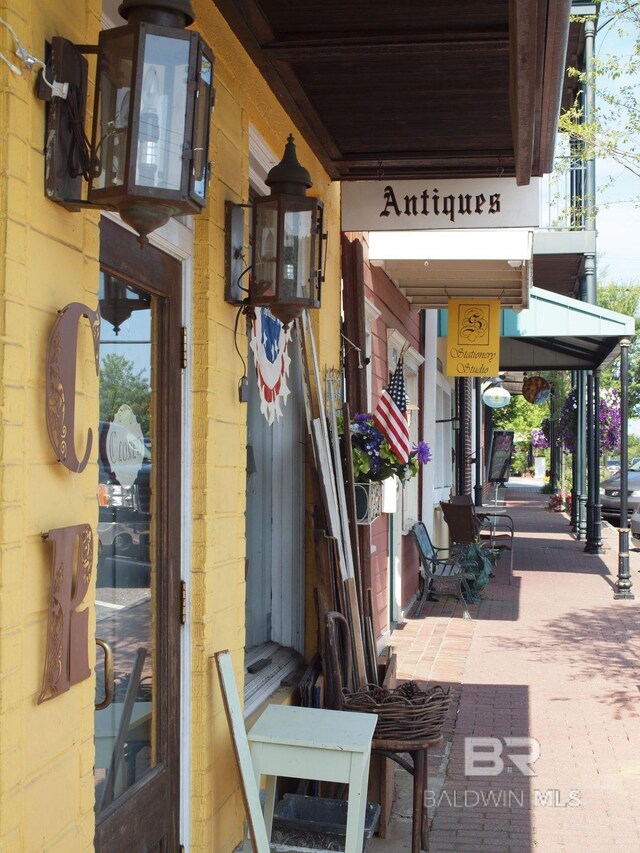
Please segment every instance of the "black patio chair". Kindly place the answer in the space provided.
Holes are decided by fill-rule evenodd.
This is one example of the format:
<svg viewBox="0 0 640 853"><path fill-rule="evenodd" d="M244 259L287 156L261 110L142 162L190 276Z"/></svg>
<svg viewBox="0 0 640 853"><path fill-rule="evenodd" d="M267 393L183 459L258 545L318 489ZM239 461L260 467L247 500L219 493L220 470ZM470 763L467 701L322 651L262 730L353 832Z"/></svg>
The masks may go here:
<svg viewBox="0 0 640 853"><path fill-rule="evenodd" d="M462 602L464 609L464 618L471 618L467 606L464 593L466 593L469 600L474 600L469 583L474 581L476 577L462 553L455 549L441 548L434 546L423 522L418 522L412 527L411 534L417 546L420 561L421 589L421 596L433 600L434 594L453 594Z"/></svg>
<svg viewBox="0 0 640 853"><path fill-rule="evenodd" d="M469 495L453 496L449 502L440 502L445 521L449 529L451 547L461 547L477 542L500 552L509 551L509 566L508 581L511 585L513 564L514 525L512 517L505 513L478 512Z"/></svg>

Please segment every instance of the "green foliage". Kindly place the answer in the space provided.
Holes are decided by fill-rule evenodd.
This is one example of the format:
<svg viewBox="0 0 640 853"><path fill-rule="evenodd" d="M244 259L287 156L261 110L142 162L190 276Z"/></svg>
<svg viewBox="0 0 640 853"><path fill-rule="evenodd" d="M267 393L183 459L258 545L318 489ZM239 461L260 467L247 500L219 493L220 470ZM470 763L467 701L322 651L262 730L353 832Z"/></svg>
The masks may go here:
<svg viewBox="0 0 640 853"><path fill-rule="evenodd" d="M479 593L488 583L490 575L500 556L499 550L484 547L479 543L474 542L467 545L461 553L461 563L466 571L474 572L475 579L471 586L471 592L475 594Z"/></svg>
<svg viewBox="0 0 640 853"><path fill-rule="evenodd" d="M640 284L629 284L609 282L598 288L598 304L603 307L636 318L636 327L640 327ZM637 337L632 340L629 350L629 412L631 417L640 417L640 341ZM620 391L620 360L618 359L601 374L601 387L614 387Z"/></svg>
<svg viewBox="0 0 640 853"><path fill-rule="evenodd" d="M124 355L109 353L101 360L100 379L100 421L111 421L121 405L126 404L130 406L139 421L143 434L148 436L150 425L150 399L151 393L148 380L143 369L136 374L133 361L128 360Z"/></svg>
<svg viewBox="0 0 640 853"><path fill-rule="evenodd" d="M515 441L528 441L533 427L540 427L544 418L549 416L549 407L548 402L541 404L532 404L526 401L521 394L513 394L509 404L501 409L493 410L493 424L496 429L513 429Z"/></svg>
<svg viewBox="0 0 640 853"><path fill-rule="evenodd" d="M637 82L640 71L640 22L637 3L630 3L626 0L607 0L599 9L597 52L590 77L579 69L569 68L568 73L583 84L591 84L595 93L595 112L585 121L584 111L579 101L560 117L559 129L583 145L585 158L609 158L634 175L640 176L640 104ZM621 39L631 37L632 45L629 51L605 53L616 42L614 38L604 39L613 32Z"/></svg>

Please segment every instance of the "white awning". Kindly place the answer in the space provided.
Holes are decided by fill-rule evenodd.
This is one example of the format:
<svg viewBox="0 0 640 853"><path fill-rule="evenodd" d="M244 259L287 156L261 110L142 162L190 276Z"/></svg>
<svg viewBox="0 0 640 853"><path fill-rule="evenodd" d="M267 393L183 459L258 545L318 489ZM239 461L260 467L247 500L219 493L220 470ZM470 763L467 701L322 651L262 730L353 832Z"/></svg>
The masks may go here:
<svg viewBox="0 0 640 853"><path fill-rule="evenodd" d="M486 229L457 231L369 232L369 259L372 264L380 266L407 298L415 310L423 308L446 308L450 298L498 298L503 307L524 308L528 306L532 275L533 232L526 229Z"/></svg>

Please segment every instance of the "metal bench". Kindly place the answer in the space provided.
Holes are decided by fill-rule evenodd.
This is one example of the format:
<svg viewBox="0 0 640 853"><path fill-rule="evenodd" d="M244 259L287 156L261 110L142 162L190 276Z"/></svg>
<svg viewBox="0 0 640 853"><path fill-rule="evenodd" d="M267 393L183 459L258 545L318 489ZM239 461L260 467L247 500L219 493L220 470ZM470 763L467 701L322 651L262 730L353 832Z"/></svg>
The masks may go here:
<svg viewBox="0 0 640 853"><path fill-rule="evenodd" d="M465 591L471 600L472 596L469 581L475 581L475 574L467 566L461 554L454 549L439 548L434 546L423 522L417 522L412 528L411 533L417 546L420 562L420 573L423 584L421 592L422 596L427 596L430 592L444 594L454 594L462 602L464 609L464 618L471 618L467 606L464 594Z"/></svg>

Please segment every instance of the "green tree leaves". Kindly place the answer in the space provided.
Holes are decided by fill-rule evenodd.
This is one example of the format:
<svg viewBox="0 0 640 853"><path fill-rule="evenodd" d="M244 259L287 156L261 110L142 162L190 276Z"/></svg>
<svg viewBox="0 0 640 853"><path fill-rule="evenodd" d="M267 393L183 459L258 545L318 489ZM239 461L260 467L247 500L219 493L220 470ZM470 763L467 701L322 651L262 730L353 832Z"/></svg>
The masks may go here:
<svg viewBox="0 0 640 853"><path fill-rule="evenodd" d="M134 363L122 355L109 353L101 360L100 379L100 421L111 421L121 405L126 404L130 406L139 421L144 435L149 435L150 419L150 397L151 393L145 369L135 373Z"/></svg>

